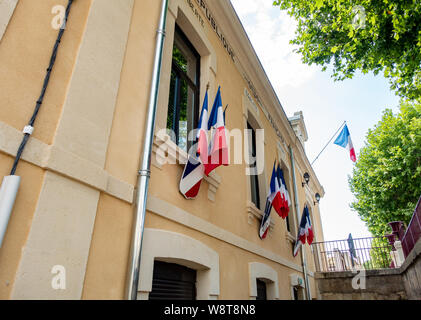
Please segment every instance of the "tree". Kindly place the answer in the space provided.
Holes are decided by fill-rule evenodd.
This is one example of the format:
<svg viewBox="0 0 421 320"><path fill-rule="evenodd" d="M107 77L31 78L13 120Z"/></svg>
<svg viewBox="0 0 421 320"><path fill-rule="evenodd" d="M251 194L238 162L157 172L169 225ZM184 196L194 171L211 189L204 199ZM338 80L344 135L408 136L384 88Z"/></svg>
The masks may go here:
<svg viewBox="0 0 421 320"><path fill-rule="evenodd" d="M325 71L329 65L333 64L333 76L335 80L342 80L352 77L357 69L365 73L372 71L376 75L381 72L390 80L391 86L400 96L411 99L421 97L421 1L417 0L283 0L277 0L272 3L279 6L298 21L298 26L295 39L290 42L299 46L297 50L302 55L303 63L321 65Z"/></svg>
<svg viewBox="0 0 421 320"><path fill-rule="evenodd" d="M399 114L395 115L388 108L384 111L382 119L374 128L368 131L366 144L361 150L356 164L353 170L353 176L349 178L350 188L356 199L350 206L357 211L362 220L366 223L371 233L376 236L381 236L391 231L387 223L393 221L402 221L409 223L418 200L421 194L421 102L402 102Z"/></svg>

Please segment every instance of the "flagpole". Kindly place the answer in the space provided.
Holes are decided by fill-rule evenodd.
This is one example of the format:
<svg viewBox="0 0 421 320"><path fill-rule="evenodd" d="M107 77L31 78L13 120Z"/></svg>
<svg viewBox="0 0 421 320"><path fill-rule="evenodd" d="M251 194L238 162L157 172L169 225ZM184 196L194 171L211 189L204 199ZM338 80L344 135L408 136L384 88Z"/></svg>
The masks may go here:
<svg viewBox="0 0 421 320"><path fill-rule="evenodd" d="M340 127L335 133L329 141L322 150L311 164L312 165L313 165L323 152L331 142L333 139L337 134L343 127L346 123L346 121L344 121L344 122Z"/></svg>
<svg viewBox="0 0 421 320"><path fill-rule="evenodd" d="M292 147L290 145L289 149L290 153L292 177L293 181L294 194L294 198L296 213L296 218L298 226L300 225L300 216L299 218L300 210L298 196L298 192L297 188L295 170L295 166L294 155ZM309 285L307 270L306 257L303 245L300 251L301 251L302 266L303 270L304 278L306 293L306 298L307 300L311 300L311 293Z"/></svg>

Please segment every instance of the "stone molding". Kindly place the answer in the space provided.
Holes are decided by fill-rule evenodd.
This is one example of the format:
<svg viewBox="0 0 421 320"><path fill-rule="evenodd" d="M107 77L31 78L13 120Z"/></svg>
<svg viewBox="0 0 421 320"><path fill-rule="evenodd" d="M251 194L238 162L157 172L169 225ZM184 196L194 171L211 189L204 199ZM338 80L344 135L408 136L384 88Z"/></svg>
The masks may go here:
<svg viewBox="0 0 421 320"><path fill-rule="evenodd" d="M268 300L279 300L280 296L279 295L279 289L278 274L274 269L267 265L262 263L253 262L249 264L249 294L251 300L255 300L257 296L257 279L264 281L267 285L267 296Z"/></svg>
<svg viewBox="0 0 421 320"><path fill-rule="evenodd" d="M18 0L0 0L0 42L5 32L16 7Z"/></svg>
<svg viewBox="0 0 421 320"><path fill-rule="evenodd" d="M133 203L134 186L124 181L113 176L99 166L68 151L54 145L49 145L35 138L30 138L21 159L48 171L52 171L87 185L97 190L108 194L129 203ZM23 133L11 126L1 121L0 122L0 152L8 155L14 157L21 141Z"/></svg>
<svg viewBox="0 0 421 320"><path fill-rule="evenodd" d="M160 261L182 265L197 270L197 300L216 300L220 293L219 255L213 250L199 241L185 235L173 232L155 229L150 229L146 228L145 231L140 270L139 275L139 285L138 300L147 300L152 289L154 261Z"/></svg>
<svg viewBox="0 0 421 320"><path fill-rule="evenodd" d="M152 152L152 164L157 168L161 170L163 166L167 164L172 165L177 165L183 168L187 162L188 158L188 154L183 150L178 147L171 139L169 135L165 133L161 130L157 130L154 140ZM214 171L209 174L209 176L205 176L204 179L209 185L208 192L208 199L213 202L215 201L216 193L223 179Z"/></svg>
<svg viewBox="0 0 421 320"><path fill-rule="evenodd" d="M263 248L257 244L247 240L198 217L193 214L188 212L154 196L150 195L148 196L147 210L162 217L175 222L219 240L267 259L299 272L303 272L302 267L284 258L277 254ZM309 276L314 276L313 272L308 272Z"/></svg>

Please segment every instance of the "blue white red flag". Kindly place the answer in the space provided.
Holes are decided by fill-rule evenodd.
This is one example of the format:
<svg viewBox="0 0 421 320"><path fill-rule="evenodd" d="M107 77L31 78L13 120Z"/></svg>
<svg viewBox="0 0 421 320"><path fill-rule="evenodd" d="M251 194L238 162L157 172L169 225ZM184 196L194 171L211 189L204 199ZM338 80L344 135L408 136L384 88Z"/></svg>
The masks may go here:
<svg viewBox="0 0 421 320"><path fill-rule="evenodd" d="M346 124L345 125L345 126L340 134L337 138L334 143L344 148L346 148L348 149L350 153L350 157L353 162L356 162L356 155L350 135L349 130Z"/></svg>
<svg viewBox="0 0 421 320"><path fill-rule="evenodd" d="M221 93L220 86L218 90L209 119L208 126L208 130L214 129L212 135L211 142L209 148L208 162L204 163L205 169L205 175L209 175L213 170L222 165L226 166L228 165L229 153L226 137L225 122L224 112L222 104Z"/></svg>
<svg viewBox="0 0 421 320"><path fill-rule="evenodd" d="M189 155L188 160L184 169L180 183L179 187L180 191L186 199L195 199L199 192L200 188L204 175L204 166L199 159L193 156Z"/></svg>
<svg viewBox="0 0 421 320"><path fill-rule="evenodd" d="M195 199L199 192L205 169L204 163L207 163L208 159L207 125L208 119L208 95L206 91L201 114L197 136L198 142L198 148L195 156L189 154L187 163L186 164L181 178L179 187L180 191L186 199Z"/></svg>
<svg viewBox="0 0 421 320"><path fill-rule="evenodd" d="M294 257L297 255L299 248L307 242L310 246L312 243L314 238L314 234L311 223L309 211L307 206L305 206L301 219L300 226L297 235L297 239L295 244L293 253Z"/></svg>
<svg viewBox="0 0 421 320"><path fill-rule="evenodd" d="M283 171L278 164L277 170L277 174L278 182L280 187L281 201L281 206L280 210L281 214L280 213L281 218L285 219L288 216L289 212L289 208L291 204L291 199L290 201L289 193L287 189L286 184L283 173Z"/></svg>
<svg viewBox="0 0 421 320"><path fill-rule="evenodd" d="M269 229L270 223L270 215L272 207L272 203L269 201L269 197L266 202L266 204L263 219L262 217L260 228L259 235L262 240L266 238Z"/></svg>
<svg viewBox="0 0 421 320"><path fill-rule="evenodd" d="M204 100L200 118L199 122L199 126L197 136L198 144L197 155L199 156L202 163L205 164L208 162L208 93L206 90L206 94Z"/></svg>
<svg viewBox="0 0 421 320"><path fill-rule="evenodd" d="M268 197L268 199L279 216L282 216L282 210L281 212L282 206L282 199L280 189L279 182L275 165L276 165L274 162L273 170L270 182L270 187Z"/></svg>

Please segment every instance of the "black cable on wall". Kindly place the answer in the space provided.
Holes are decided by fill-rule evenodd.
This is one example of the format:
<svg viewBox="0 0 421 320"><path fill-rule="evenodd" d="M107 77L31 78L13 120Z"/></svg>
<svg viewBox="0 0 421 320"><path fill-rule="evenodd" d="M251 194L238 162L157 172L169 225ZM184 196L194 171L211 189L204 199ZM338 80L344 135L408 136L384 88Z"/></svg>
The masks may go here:
<svg viewBox="0 0 421 320"><path fill-rule="evenodd" d="M24 136L22 141L17 152L12 169L10 175L15 175L18 164L20 160L25 147L33 131L33 127L38 114L43 102L44 97L48 86L52 70L54 66L56 59L59 46L66 27L68 18L70 13L70 10L74 0L69 0L67 6L63 23L58 34L58 36L54 46L50 61L44 81L40 96L37 101L33 114L27 126L23 129Z"/></svg>

